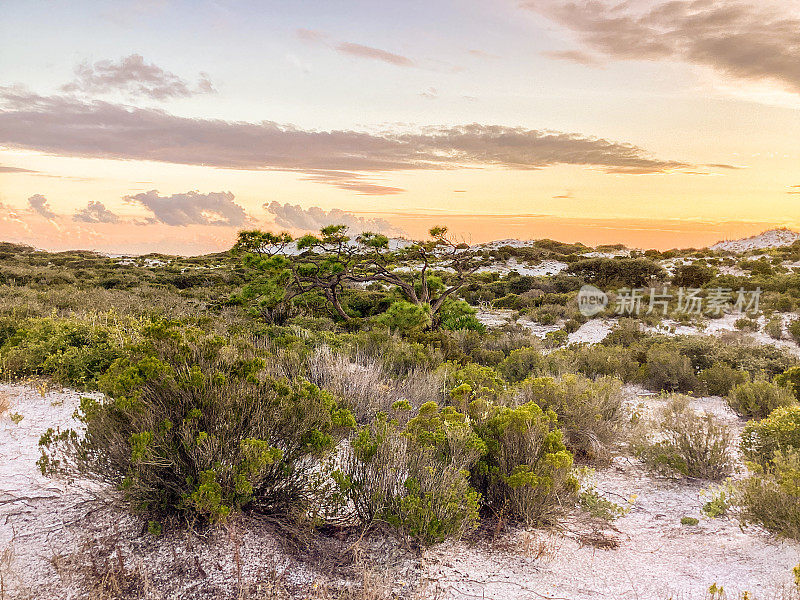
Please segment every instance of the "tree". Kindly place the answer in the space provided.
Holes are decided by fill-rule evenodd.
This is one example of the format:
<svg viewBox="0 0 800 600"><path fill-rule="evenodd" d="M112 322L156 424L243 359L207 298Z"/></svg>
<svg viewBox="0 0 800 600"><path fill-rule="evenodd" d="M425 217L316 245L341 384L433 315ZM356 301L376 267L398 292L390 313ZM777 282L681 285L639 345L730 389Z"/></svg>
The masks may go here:
<svg viewBox="0 0 800 600"><path fill-rule="evenodd" d="M241 231L233 252L245 255L243 265L251 272L251 279L238 298L256 308L261 315L271 322L286 312L286 306L296 297L314 292L321 292L341 319L351 319L341 304L341 294L350 284L381 282L395 287L410 304L420 307L428 306L433 326L438 326L440 312L446 301L465 285L469 275L477 270L481 262L466 243L458 243L447 235L447 227L435 227L430 230L430 240L399 246L392 245L388 236L367 231L353 239L347 235L347 226L331 225L321 229L320 235L306 235L296 241L296 256L289 256L293 238L287 233L276 234L258 231ZM447 283L433 273L437 271L449 273Z"/></svg>
<svg viewBox="0 0 800 600"><path fill-rule="evenodd" d="M356 238L364 253L359 267L360 275L358 280L364 282L379 281L393 285L403 294L408 302L415 305L429 305L433 325L438 327L440 311L446 300L465 285L469 276L480 267L480 259L467 244L457 242L448 236L448 228L436 226L429 231L432 240L413 243L403 247L391 249L387 236L368 232ZM435 270L452 274L447 283L434 274Z"/></svg>

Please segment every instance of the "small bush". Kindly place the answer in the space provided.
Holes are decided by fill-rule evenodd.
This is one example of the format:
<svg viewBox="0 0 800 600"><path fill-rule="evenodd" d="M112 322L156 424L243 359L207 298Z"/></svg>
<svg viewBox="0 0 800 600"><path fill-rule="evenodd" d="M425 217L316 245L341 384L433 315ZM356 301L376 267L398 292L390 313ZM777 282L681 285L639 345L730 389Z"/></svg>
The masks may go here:
<svg viewBox="0 0 800 600"><path fill-rule="evenodd" d="M726 396L736 386L747 382L749 378L746 372L734 368L726 363L717 363L712 366L700 372L699 379L703 386L704 392L710 395L719 396Z"/></svg>
<svg viewBox="0 0 800 600"><path fill-rule="evenodd" d="M756 381L743 383L736 386L731 390L727 398L729 406L737 413L748 418L761 419L767 417L775 408L792 405L797 401L791 391L776 384L763 380Z"/></svg>
<svg viewBox="0 0 800 600"><path fill-rule="evenodd" d="M532 347L527 347L514 350L496 367L499 372L507 381L514 383L521 381L529 377L539 375L543 371L544 363L544 358L538 348Z"/></svg>
<svg viewBox="0 0 800 600"><path fill-rule="evenodd" d="M399 331L405 333L422 330L431 325L430 305L420 305L401 300L393 303L386 312L381 315L376 319L378 323L393 331Z"/></svg>
<svg viewBox="0 0 800 600"><path fill-rule="evenodd" d="M683 516L680 521L681 525L694 526L698 525L699 524L699 520L693 517Z"/></svg>
<svg viewBox="0 0 800 600"><path fill-rule="evenodd" d="M796 342L800 345L800 319L796 319L790 323L787 329L789 333Z"/></svg>
<svg viewBox="0 0 800 600"><path fill-rule="evenodd" d="M779 316L775 316L768 320L765 326L765 332L772 338L778 340L782 339L783 333L783 319Z"/></svg>
<svg viewBox="0 0 800 600"><path fill-rule="evenodd" d="M390 523L423 545L439 542L449 537L457 537L475 528L478 522L479 496L469 485L469 471L485 450L483 443L473 432L464 415L449 407L442 409L432 402L421 406L418 412L403 428L396 419L390 419L384 414L355 434L343 458L341 469L333 474L343 499L351 503L357 517L364 523L380 520ZM411 407L400 403L394 409L402 412Z"/></svg>
<svg viewBox="0 0 800 600"><path fill-rule="evenodd" d="M578 489L578 482L571 474L573 458L563 443L561 430L557 428L557 417L553 411L544 411L532 401L514 408L492 405L477 401L470 406L470 415L475 425L475 430L486 445L487 453L477 464L472 478L475 487L495 513L529 525L553 524L567 505L571 504Z"/></svg>
<svg viewBox="0 0 800 600"><path fill-rule="evenodd" d="M751 319L747 317L741 317L734 322L734 326L737 330L754 332L759 330L759 325L757 320Z"/></svg>
<svg viewBox="0 0 800 600"><path fill-rule="evenodd" d="M630 510L604 498L593 488L582 491L578 501L579 507L594 517L608 521L612 521L626 515Z"/></svg>
<svg viewBox="0 0 800 600"><path fill-rule="evenodd" d="M557 380L547 377L529 379L523 382L516 393L515 399L520 404L534 402L544 410L553 410L564 433L566 444L572 452L585 458L605 457L610 447L618 438L624 418L622 404L621 381L606 377L593 381L581 375L566 374Z"/></svg>
<svg viewBox="0 0 800 600"><path fill-rule="evenodd" d="M262 360L227 359L218 340L196 341L160 340L156 356L118 360L101 382L110 399L103 401L82 398L79 415L86 428L83 438L74 431L48 431L41 439L42 457L39 463L44 473L81 472L116 486L132 509L158 518L217 521L246 506L263 511L302 511L313 498L311 457L320 457L334 448L337 436L355 423L348 411L340 409L332 397L304 380L289 382L264 375Z"/></svg>
<svg viewBox="0 0 800 600"><path fill-rule="evenodd" d="M547 348L556 348L562 346L566 343L568 339L568 335L566 331L562 330L546 332L544 339L544 346Z"/></svg>
<svg viewBox="0 0 800 600"><path fill-rule="evenodd" d="M769 416L759 421L751 421L747 423L741 435L740 446L744 455L747 459L763 466L769 465L776 451L786 452L792 449L800 449L800 406L796 405L786 406L775 409Z"/></svg>
<svg viewBox="0 0 800 600"><path fill-rule="evenodd" d="M752 475L738 483L737 503L740 509L740 517L743 524L756 523L768 530L791 538L800 539L800 450L775 451L772 463L768 469L758 468Z"/></svg>
<svg viewBox="0 0 800 600"><path fill-rule="evenodd" d="M783 373L776 376L775 381L777 384L791 391L799 401L800 399L800 367L793 367L788 369Z"/></svg>
<svg viewBox="0 0 800 600"><path fill-rule="evenodd" d="M647 382L651 389L657 390L689 392L696 388L697 380L690 359L680 354L678 350L666 344L655 344L647 351L647 361L646 366Z"/></svg>
<svg viewBox="0 0 800 600"><path fill-rule="evenodd" d="M732 438L729 430L712 415L703 413L699 414L690 408L686 397L675 397L665 406L656 425L656 438L652 441L645 441L638 444L637 453L648 465L661 473L674 476L681 475L705 479L718 480L730 474L733 468L733 459L730 452Z"/></svg>

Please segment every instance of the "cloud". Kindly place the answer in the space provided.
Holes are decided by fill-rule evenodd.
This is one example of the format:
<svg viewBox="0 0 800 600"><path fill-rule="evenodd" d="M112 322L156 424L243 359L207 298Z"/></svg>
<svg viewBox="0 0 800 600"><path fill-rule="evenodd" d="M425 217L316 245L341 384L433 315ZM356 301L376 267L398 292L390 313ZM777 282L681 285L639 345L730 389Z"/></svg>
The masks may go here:
<svg viewBox="0 0 800 600"><path fill-rule="evenodd" d="M722 74L744 80L777 82L792 91L800 93L800 18L789 14L785 4L728 0L659 0L642 3L595 0L566 1L562 0L524 0L521 5L542 14L574 33L584 49L573 51L573 59L586 55L619 60L642 60L679 61L709 67ZM570 52L559 53L566 59Z"/></svg>
<svg viewBox="0 0 800 600"><path fill-rule="evenodd" d="M42 194L36 194L28 198L28 202L29 206L34 212L47 219L52 219L56 217L55 213L51 209L47 200Z"/></svg>
<svg viewBox="0 0 800 600"><path fill-rule="evenodd" d="M790 186L790 190L786 193L791 194L800 194L800 185L792 185L794 186Z"/></svg>
<svg viewBox="0 0 800 600"><path fill-rule="evenodd" d="M264 204L264 208L270 213L274 215L276 224L281 227L308 232L317 232L323 227L334 224L342 224L348 226L351 233L360 233L366 231L396 235L403 232L384 219L380 218L367 219L336 208L326 211L318 207L312 207L305 209L298 205L284 204L274 201L268 204Z"/></svg>
<svg viewBox="0 0 800 600"><path fill-rule="evenodd" d="M341 53L362 58L377 60L397 66L410 67L415 65L414 61L407 57L376 48L359 44L347 42L343 42L336 45L336 50Z"/></svg>
<svg viewBox="0 0 800 600"><path fill-rule="evenodd" d="M301 28L295 31L298 38L304 41L316 44L323 44L333 48L336 51L342 54L371 60L375 60L402 67L411 67L416 66L415 62L408 57L377 48L347 41L333 42L328 34L321 31Z"/></svg>
<svg viewBox="0 0 800 600"><path fill-rule="evenodd" d="M439 93L436 87L430 87L425 90L419 93L420 96L429 99L435 99L439 97Z"/></svg>
<svg viewBox="0 0 800 600"><path fill-rule="evenodd" d="M89 201L86 208L79 211L72 216L74 221L89 223L116 223L120 220L118 216L106 208L102 202L96 201Z"/></svg>
<svg viewBox="0 0 800 600"><path fill-rule="evenodd" d="M247 217L243 208L234 202L234 195L230 192L212 192L205 194L195 191L165 196L160 196L158 190L152 190L147 192L124 197L126 201L138 204L150 210L154 215L154 220L171 226L202 225L225 226L243 226L247 221Z"/></svg>
<svg viewBox="0 0 800 600"><path fill-rule="evenodd" d="M586 66L598 66L603 63L596 57L588 53L578 50L568 50L566 51L545 51L540 54L550 58L572 62Z"/></svg>
<svg viewBox="0 0 800 600"><path fill-rule="evenodd" d="M35 174L40 172L32 170L16 167L10 166L0 165L0 173L5 173L9 174L13 173L30 174Z"/></svg>
<svg viewBox="0 0 800 600"><path fill-rule="evenodd" d="M91 94L121 91L133 96L145 96L159 100L187 97L199 94L213 93L216 91L206 73L201 73L196 89L192 88L186 80L151 63L146 63L141 55L133 54L115 62L111 60L98 61L93 64L84 63L75 68L76 78L61 88L65 92L79 92Z"/></svg>
<svg viewBox="0 0 800 600"><path fill-rule="evenodd" d="M306 173L309 178L349 189L380 191L372 183L359 180L366 173L406 170L499 167L521 170L537 169L561 164L591 167L611 173L662 173L690 167L686 162L658 159L635 145L578 134L495 125L472 124L447 127L429 127L408 131L363 132L351 130L315 131L269 121L256 123L180 117L158 110L62 96L40 96L18 88L0 88L0 105L0 143L10 148L32 150L63 156L141 160L245 170L276 170Z"/></svg>

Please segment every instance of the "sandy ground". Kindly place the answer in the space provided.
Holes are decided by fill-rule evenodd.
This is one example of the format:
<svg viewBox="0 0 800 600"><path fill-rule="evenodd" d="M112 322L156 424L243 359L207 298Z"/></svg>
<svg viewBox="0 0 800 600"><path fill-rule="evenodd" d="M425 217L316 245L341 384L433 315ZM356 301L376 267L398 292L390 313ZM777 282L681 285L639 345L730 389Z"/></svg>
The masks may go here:
<svg viewBox="0 0 800 600"><path fill-rule="evenodd" d="M800 543L779 540L758 528L741 529L733 519L707 519L700 514L708 482L670 480L648 474L635 459L621 456L594 474L593 485L608 499L631 509L628 514L602 529L602 536L616 540L619 548L603 550L584 543L587 525L578 518L567 521L562 532L514 531L493 541L446 543L417 556L387 536L367 536L360 545L361 566L379 571L400 596L451 598L545 598L638 600L707 598L705 592L712 583L724 586L731 600L748 590L757 599L790 599L791 568L800 561ZM1 385L0 392L11 398L11 410L0 418L0 570L5 598L78 599L89 574L96 579L121 573L149 598L235 598L250 581L278 581L298 591L330 579L322 565L351 545L351 539L322 541L316 556L301 558L286 549L273 529L252 517L210 533L178 532L156 538L143 533L143 522L116 509L103 489L85 482L62 483L41 477L36 467L38 437L51 425L72 426L72 414L81 395L71 390L40 391L31 386ZM718 397L693 399L695 408L713 412L738 432L743 424ZM634 386L626 386L626 403L654 410L665 400ZM683 516L700 518L698 526L680 525ZM10 417L17 413L23 417L16 425ZM358 568L352 567L353 578L358 581Z"/></svg>

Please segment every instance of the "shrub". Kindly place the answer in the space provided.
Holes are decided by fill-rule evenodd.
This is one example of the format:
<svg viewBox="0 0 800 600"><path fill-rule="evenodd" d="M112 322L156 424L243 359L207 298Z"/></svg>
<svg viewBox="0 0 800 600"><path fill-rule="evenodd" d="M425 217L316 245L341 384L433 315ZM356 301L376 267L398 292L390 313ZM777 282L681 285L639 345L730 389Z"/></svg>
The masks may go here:
<svg viewBox="0 0 800 600"><path fill-rule="evenodd" d="M681 525L694 526L698 525L699 524L699 520L693 517L683 516L680 521Z"/></svg>
<svg viewBox="0 0 800 600"><path fill-rule="evenodd" d="M487 451L474 470L472 479L475 487L495 513L529 525L553 524L565 507L573 501L579 485L571 473L573 458L563 443L561 430L557 428L557 417L553 411L544 411L532 401L515 408L474 402L469 409L476 431L486 445Z"/></svg>
<svg viewBox="0 0 800 600"><path fill-rule="evenodd" d="M448 537L457 537L475 528L478 522L479 496L469 485L469 471L485 450L483 443L473 432L464 415L449 407L440 409L436 403L425 403L403 428L397 420L381 414L369 425L359 430L346 450L339 470L333 474L343 499L351 502L356 516L364 523L380 520L390 523L423 545L439 542ZM398 402L394 410L401 412L411 407Z"/></svg>
<svg viewBox="0 0 800 600"><path fill-rule="evenodd" d="M591 378L606 376L615 376L624 381L633 381L638 373L639 364L628 348L618 346L588 345L581 345L576 347L563 348L550 353L546 358L548 372L557 375L573 372L579 372Z"/></svg>
<svg viewBox="0 0 800 600"><path fill-rule="evenodd" d="M775 383L792 391L796 398L800 401L800 367L791 367L781 374L775 377Z"/></svg>
<svg viewBox="0 0 800 600"><path fill-rule="evenodd" d="M690 359L680 354L678 350L667 344L656 343L647 351L646 376L648 385L654 390L679 391L687 392L696 388L697 380Z"/></svg>
<svg viewBox="0 0 800 600"><path fill-rule="evenodd" d="M547 377L529 379L523 382L516 394L516 401L522 404L533 401L544 410L553 410L564 433L567 447L574 453L586 458L597 458L607 454L609 447L617 438L624 419L622 404L621 384L619 380L606 377L593 381L581 375L566 374L558 380Z"/></svg>
<svg viewBox="0 0 800 600"><path fill-rule="evenodd" d="M736 369L725 363L717 363L712 366L701 371L699 375L699 379L703 386L705 393L717 396L726 396L730 392L732 388L740 384L747 382L749 378L746 372Z"/></svg>
<svg viewBox="0 0 800 600"><path fill-rule="evenodd" d="M741 317L734 322L734 326L737 330L741 330L754 332L759 330L759 326L758 321L747 317Z"/></svg>
<svg viewBox="0 0 800 600"><path fill-rule="evenodd" d="M740 415L750 418L761 419L766 417L776 408L790 405L795 403L795 398L791 391L774 383L763 380L757 380L752 382L745 382L734 387L730 392L727 398L728 405Z"/></svg>
<svg viewBox="0 0 800 600"><path fill-rule="evenodd" d="M562 330L558 330L545 333L544 344L546 348L556 348L562 346L566 343L568 339L568 335L566 331Z"/></svg>
<svg viewBox="0 0 800 600"><path fill-rule="evenodd" d="M122 353L119 344L114 342L115 333L110 327L98 326L76 320L49 318L27 319L17 324L0 325L0 364L3 374L14 378L44 375L52 377L56 382L82 387L95 387L96 377L107 369Z"/></svg>
<svg viewBox="0 0 800 600"><path fill-rule="evenodd" d="M756 523L768 530L791 538L800 539L800 451L793 449L784 451L777 451L774 455L772 463L768 469L759 468L752 474L738 484L736 501L740 509L740 517L743 524Z"/></svg>
<svg viewBox="0 0 800 600"><path fill-rule="evenodd" d="M481 332L485 332L486 328L483 324L479 322L476 316L477 311L464 300L454 300L448 299L443 304L439 312L438 317L440 326L444 329L451 330L468 330Z"/></svg>
<svg viewBox="0 0 800 600"><path fill-rule="evenodd" d="M706 413L698 414L688 406L688 398L679 396L671 400L664 408L656 425L656 437L654 441L646 441L638 445L637 454L650 466L661 473L669 475L680 475L713 480L721 479L732 472L733 464L730 448L732 438L729 430L712 415Z"/></svg>
<svg viewBox="0 0 800 600"><path fill-rule="evenodd" d="M513 383L521 381L531 376L536 376L542 372L544 364L544 358L540 351L535 347L527 347L514 350L496 367L500 374L508 381Z"/></svg>
<svg viewBox="0 0 800 600"><path fill-rule="evenodd" d="M386 312L381 315L376 319L378 323L393 331L399 331L405 333L421 330L431 325L430 305L424 304L425 305L414 304L407 301L401 300L393 303Z"/></svg>
<svg viewBox="0 0 800 600"><path fill-rule="evenodd" d="M774 316L768 320L765 326L765 332L772 338L778 340L782 339L783 333L783 321L782 317L778 316Z"/></svg>
<svg viewBox="0 0 800 600"><path fill-rule="evenodd" d="M629 510L601 496L596 489L590 488L585 490L579 495L578 504L580 508L588 513L593 517L602 519L608 521L613 521L627 514Z"/></svg>
<svg viewBox="0 0 800 600"><path fill-rule="evenodd" d="M795 405L776 408L768 417L758 421L751 421L746 424L741 436L740 446L744 455L747 459L763 466L768 465L776 451L787 451L793 449L800 449L800 406Z"/></svg>
<svg viewBox="0 0 800 600"><path fill-rule="evenodd" d="M789 333L796 342L800 344L800 319L798 319L793 321L788 325L787 329Z"/></svg>
<svg viewBox="0 0 800 600"><path fill-rule="evenodd" d="M73 431L47 431L40 443L43 452L39 463L44 473L68 473L79 471L118 487L132 509L161 518L219 520L246 506L263 511L303 510L313 497L311 457L321 457L335 446L337 436L355 423L348 411L340 409L332 397L304 380L291 382L266 376L260 359L229 358L217 339L186 341L167 339L154 344L155 355L118 360L100 382L109 397L105 402L83 398L78 415L86 429L84 437Z"/></svg>

